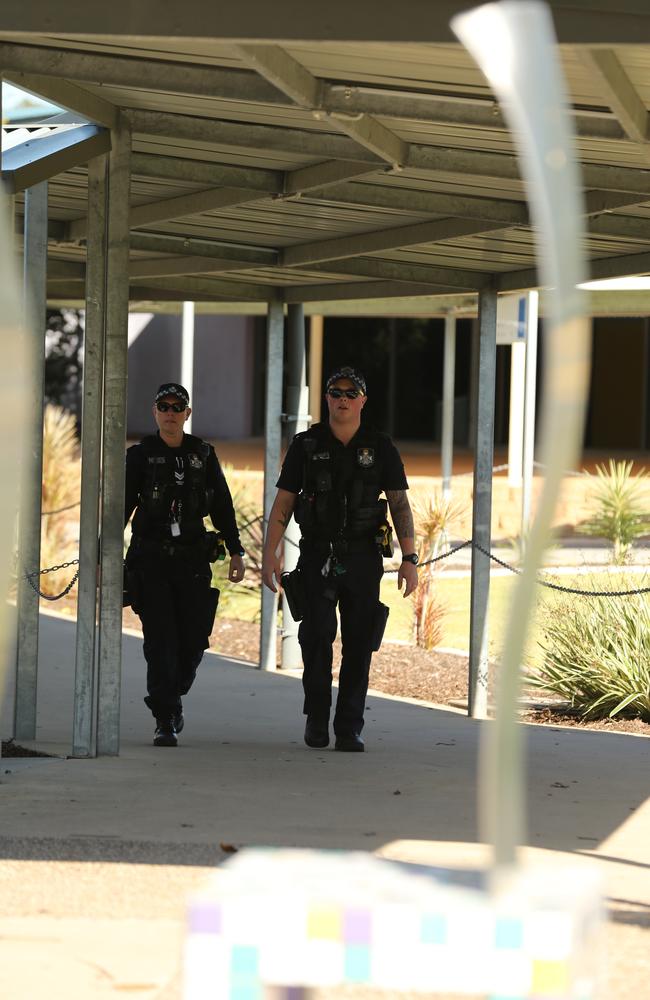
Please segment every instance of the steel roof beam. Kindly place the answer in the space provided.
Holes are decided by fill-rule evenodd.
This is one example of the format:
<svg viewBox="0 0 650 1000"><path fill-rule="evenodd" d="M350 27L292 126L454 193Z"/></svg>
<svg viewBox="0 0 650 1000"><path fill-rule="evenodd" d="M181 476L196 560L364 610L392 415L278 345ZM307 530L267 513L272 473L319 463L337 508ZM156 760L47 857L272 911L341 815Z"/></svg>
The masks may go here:
<svg viewBox="0 0 650 1000"><path fill-rule="evenodd" d="M24 190L74 167L87 163L90 159L108 152L111 147L111 136L109 130L93 125L85 125L79 127L57 132L35 140L29 140L4 152L2 160L3 172L3 179L12 193L18 193Z"/></svg>
<svg viewBox="0 0 650 1000"><path fill-rule="evenodd" d="M491 282L491 275L482 272L413 263L409 261L399 261L370 257L356 257L352 259L333 261L323 264L309 265L310 272L320 272L324 274L381 279L422 284L433 284L445 288L447 292L451 289L456 288L462 291L474 291L486 286Z"/></svg>
<svg viewBox="0 0 650 1000"><path fill-rule="evenodd" d="M275 88L255 74L245 70L233 70L218 66L200 65L169 59L145 59L122 55L80 52L72 48L66 50L67 39L61 39L60 47L56 47L0 42L0 61L3 71L31 73L88 83L97 86L112 86L179 94L211 96L229 100L263 103L282 103L282 96Z"/></svg>
<svg viewBox="0 0 650 1000"><path fill-rule="evenodd" d="M374 154L356 144L347 137L328 132L295 129L265 125L246 124L154 111L128 110L124 112L130 120L134 133L209 143L218 146L228 146L245 149L268 150L282 153L297 154L309 159L337 159L383 164Z"/></svg>
<svg viewBox="0 0 650 1000"><path fill-rule="evenodd" d="M443 3L424 3L420 0L402 0L399 6L379 3L375 0L330 0L324 5L277 2L269 5L268 0L240 0L235 4L206 5L204 0L185 0L181 13L176 5L160 4L159 0L141 0L136 6L129 0L115 0L110 4L59 4L53 8L51 0L32 0L28 3L13 2L4 4L0 25L6 32L58 33L149 37L154 29L157 36L170 36L177 39L210 37L241 42L260 39L313 40L335 43L339 40L429 43L449 43L455 41L449 26L451 16L467 8L466 0L447 0ZM637 44L650 35L650 18L645 0L629 0L616 7L595 3L591 0L549 0L559 43Z"/></svg>
<svg viewBox="0 0 650 1000"><path fill-rule="evenodd" d="M131 260L129 270L130 278L136 279L199 274L216 274L257 268L261 265L244 260L228 259L218 259L214 257L200 257L185 255L174 257L161 257Z"/></svg>
<svg viewBox="0 0 650 1000"><path fill-rule="evenodd" d="M634 143L648 143L650 136L650 117L644 104L620 62L615 52L605 49L582 49L581 54L584 62L597 79L604 99L620 123L624 131Z"/></svg>
<svg viewBox="0 0 650 1000"><path fill-rule="evenodd" d="M266 285L243 282L223 281L216 279L174 276L162 278L153 278L147 279L147 284L152 288L160 288L174 290L183 296L190 298L195 293L238 301L276 301L281 300L281 292L272 285Z"/></svg>
<svg viewBox="0 0 650 1000"><path fill-rule="evenodd" d="M17 87L71 112L79 113L85 119L109 128L116 127L118 119L118 108L113 104L65 80L56 77L5 71L2 77Z"/></svg>
<svg viewBox="0 0 650 1000"><path fill-rule="evenodd" d="M246 149L267 149L282 153L306 155L314 159L339 159L375 164L379 170L383 165L374 154L352 142L349 138L328 133L210 120L196 117L148 111L127 111L134 131L145 135L161 135L222 146L231 146ZM503 180L520 180L517 158L513 155L411 143L405 168L430 173L456 174ZM636 192L647 195L650 188L647 171L643 169L583 163L581 170L585 187L604 190Z"/></svg>
<svg viewBox="0 0 650 1000"><path fill-rule="evenodd" d="M424 295L448 294L448 288L427 284L420 285L396 281L377 281L330 284L290 286L284 289L283 300L287 303L303 303L313 301L346 300L381 298Z"/></svg>
<svg viewBox="0 0 650 1000"><path fill-rule="evenodd" d="M132 177L138 177L177 180L187 183L198 183L208 187L217 187L221 186L243 188L260 191L260 195L282 192L284 185L284 173L280 171L237 166L187 158L151 154L134 151L132 155Z"/></svg>
<svg viewBox="0 0 650 1000"><path fill-rule="evenodd" d="M278 251L272 248L265 248L191 238L170 233L164 234L133 232L130 237L130 250L177 255L182 255L227 261L235 259L256 266L271 266L278 261Z"/></svg>
<svg viewBox="0 0 650 1000"><path fill-rule="evenodd" d="M431 243L503 229L502 223L466 219L444 218L438 220L407 226L389 228L362 234L335 238L317 242L297 245L281 250L279 266L297 266L381 251Z"/></svg>

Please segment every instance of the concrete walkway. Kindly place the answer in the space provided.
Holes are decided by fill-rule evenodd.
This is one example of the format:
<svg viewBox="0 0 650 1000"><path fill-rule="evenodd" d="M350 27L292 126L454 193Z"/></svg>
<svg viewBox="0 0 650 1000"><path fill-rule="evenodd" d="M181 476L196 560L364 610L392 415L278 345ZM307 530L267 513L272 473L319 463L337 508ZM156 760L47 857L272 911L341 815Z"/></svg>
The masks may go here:
<svg viewBox="0 0 650 1000"><path fill-rule="evenodd" d="M472 862L476 856L476 769L481 724L448 709L371 694L368 699L365 755L308 750L302 742L301 687L298 678L260 672L250 666L207 653L194 689L186 700L186 726L177 749L152 747L153 723L142 701L144 672L140 639L125 635L121 756L86 761L61 758L2 759L0 770L0 995L7 1000L86 1000L130 994L150 1000L179 1000L178 973L186 896L232 848L260 844L369 850L435 864ZM608 935L614 960L606 995L617 1000L647 996L650 961L650 807L647 802L650 742L644 737L531 726L529 730L529 845L546 851L595 854L605 877L611 913ZM37 748L65 755L70 747L75 623L42 616ZM2 734L7 737L11 694L4 699Z"/></svg>

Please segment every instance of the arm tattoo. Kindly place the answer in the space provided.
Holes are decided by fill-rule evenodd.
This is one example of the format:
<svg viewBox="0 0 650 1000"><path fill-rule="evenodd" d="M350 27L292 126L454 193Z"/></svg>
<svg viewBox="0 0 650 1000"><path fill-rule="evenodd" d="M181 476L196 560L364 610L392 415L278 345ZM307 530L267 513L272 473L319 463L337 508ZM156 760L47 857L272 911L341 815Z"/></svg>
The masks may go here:
<svg viewBox="0 0 650 1000"><path fill-rule="evenodd" d="M414 537L414 522L409 502L405 490L399 491L386 491L386 495L388 500L392 520L398 538L410 538Z"/></svg>

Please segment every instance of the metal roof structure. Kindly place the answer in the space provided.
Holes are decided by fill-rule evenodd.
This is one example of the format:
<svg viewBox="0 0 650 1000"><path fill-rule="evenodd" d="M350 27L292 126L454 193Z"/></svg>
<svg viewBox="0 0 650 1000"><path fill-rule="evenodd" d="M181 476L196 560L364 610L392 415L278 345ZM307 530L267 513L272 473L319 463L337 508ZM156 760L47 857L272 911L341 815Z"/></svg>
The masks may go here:
<svg viewBox="0 0 650 1000"><path fill-rule="evenodd" d="M18 144L5 161L21 213L22 190L37 179L49 179L48 297L54 302L84 299L87 161L110 146L110 130L121 120L131 129L130 299L140 303L191 300L258 312L270 301L305 304L309 311L428 312L474 307L476 291L488 286L504 292L537 285L534 239L511 136L486 81L447 26L459 3L425 4L409 0L389 12L380 5L328 3L326 11L295 10L293 4L244 2L229 8L190 1L177 12L170 6L141 2L136 12L121 0L101 12L96 5L65 5L58 11L39 1L29 5L5 4L0 15L0 70L6 80L78 115L79 131L68 129L65 150L38 158ZM570 99L587 203L586 248L592 279L650 272L650 44L650 16L644 3L628 0L614 11L607 3L552 3Z"/></svg>

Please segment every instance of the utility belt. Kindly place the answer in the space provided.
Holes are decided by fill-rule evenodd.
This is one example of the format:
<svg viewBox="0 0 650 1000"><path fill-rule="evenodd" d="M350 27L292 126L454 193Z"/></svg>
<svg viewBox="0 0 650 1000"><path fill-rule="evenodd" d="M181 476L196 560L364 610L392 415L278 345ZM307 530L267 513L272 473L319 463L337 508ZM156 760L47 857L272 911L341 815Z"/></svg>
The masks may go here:
<svg viewBox="0 0 650 1000"><path fill-rule="evenodd" d="M225 559L226 551L225 544L221 535L214 531L206 532L194 542L181 544L173 539L148 539L133 535L127 555L127 559L141 557L168 558L185 562L190 562L205 558L210 562Z"/></svg>

